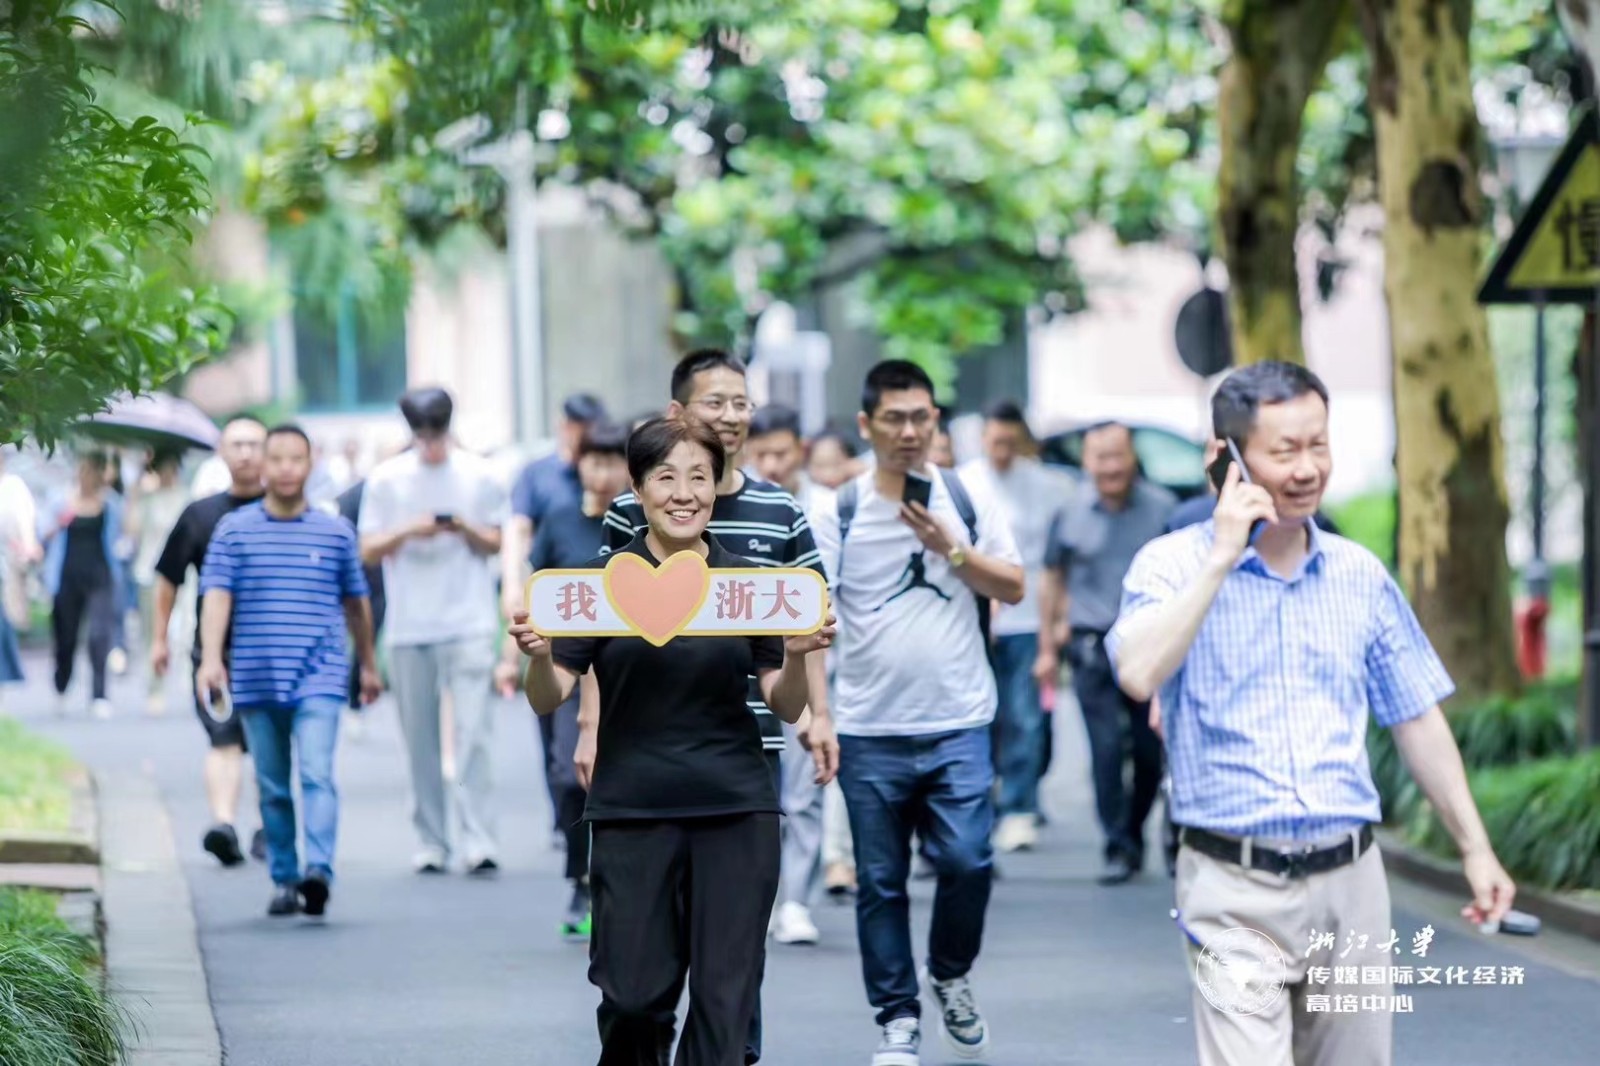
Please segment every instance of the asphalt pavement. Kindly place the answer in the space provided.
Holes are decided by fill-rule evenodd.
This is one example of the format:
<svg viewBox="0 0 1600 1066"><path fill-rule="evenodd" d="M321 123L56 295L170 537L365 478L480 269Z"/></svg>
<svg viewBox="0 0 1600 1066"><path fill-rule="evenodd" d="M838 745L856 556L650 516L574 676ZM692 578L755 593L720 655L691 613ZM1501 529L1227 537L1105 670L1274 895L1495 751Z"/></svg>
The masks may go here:
<svg viewBox="0 0 1600 1066"><path fill-rule="evenodd" d="M54 716L43 659L28 657L29 686L6 693L5 705L35 728L65 742L97 770L148 775L166 801L189 891L227 1066L441 1066L448 1063L577 1066L596 1060L595 991L586 981L586 949L559 941L555 930L567 895L539 771L535 722L525 707L507 702L498 712L494 745L505 871L495 880L418 877L408 869L413 845L403 753L391 703L374 706L364 736L343 734L337 767L343 811L334 897L325 923L266 918L269 882L259 862L224 871L199 847L207 823L200 773L204 737L174 679L166 717L145 717L142 682L135 674L114 680L115 718L91 721L78 699L65 716ZM1188 975L1180 936L1170 918L1171 884L1159 866L1125 887L1100 887L1081 726L1070 701L1056 717L1057 762L1045 791L1050 821L1038 851L1003 857L974 986L993 1027L993 1065L1115 1064L1167 1066L1195 1062ZM1397 883L1395 925L1404 937L1430 923L1437 930L1428 966L1523 967L1521 986L1416 987L1415 1013L1396 1017L1396 1062L1421 1066L1521 1062L1576 1065L1596 1063L1595 1010L1600 1004L1600 946L1548 934L1532 941L1481 937L1454 914L1461 902ZM851 908L822 901L814 913L824 938L818 947L771 946L764 989L770 1066L865 1066L877 1036L861 984ZM931 884L914 887L918 940L924 938ZM248 791L241 837L259 824ZM927 1066L950 1061L930 1039Z"/></svg>

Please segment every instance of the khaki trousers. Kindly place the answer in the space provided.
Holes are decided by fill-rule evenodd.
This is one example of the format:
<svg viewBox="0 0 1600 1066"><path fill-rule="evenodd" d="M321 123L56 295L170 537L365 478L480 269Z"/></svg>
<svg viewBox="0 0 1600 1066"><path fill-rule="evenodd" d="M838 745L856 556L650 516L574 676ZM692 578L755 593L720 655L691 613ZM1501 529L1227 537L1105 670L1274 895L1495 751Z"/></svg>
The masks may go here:
<svg viewBox="0 0 1600 1066"><path fill-rule="evenodd" d="M1200 1066L1391 1066L1393 1014L1387 1009L1350 1012L1308 1011L1308 995L1357 996L1364 1003L1388 1002L1393 993L1386 972L1401 960L1376 948L1392 932L1388 886L1378 846L1374 845L1357 862L1332 871L1294 880L1217 860L1185 846L1178 856L1176 897L1193 987L1193 1009ZM1249 1001L1230 1010L1217 1007L1203 992L1197 973L1204 945L1240 927L1269 937L1280 951L1285 965L1283 991L1254 1013L1240 1013L1260 1005ZM1307 982L1309 967L1384 967L1384 982L1353 985ZM1332 933L1334 948L1308 955L1313 929L1320 938ZM1350 935L1367 938L1366 947L1341 958ZM1217 943L1249 944L1250 934L1236 934Z"/></svg>

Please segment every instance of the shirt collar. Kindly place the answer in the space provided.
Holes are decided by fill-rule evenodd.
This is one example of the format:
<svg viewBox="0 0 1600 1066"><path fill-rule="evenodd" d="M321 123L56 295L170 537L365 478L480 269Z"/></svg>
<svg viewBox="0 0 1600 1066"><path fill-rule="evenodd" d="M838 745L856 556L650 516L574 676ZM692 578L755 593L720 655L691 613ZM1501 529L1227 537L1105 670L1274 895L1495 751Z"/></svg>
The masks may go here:
<svg viewBox="0 0 1600 1066"><path fill-rule="evenodd" d="M1319 571L1324 564L1325 558L1323 532L1314 520L1307 518L1304 522L1308 529L1308 552L1293 577L1286 580L1290 582L1298 580L1306 574ZM1250 545L1232 567L1236 571L1245 570L1265 576L1284 580L1267 566L1255 547ZM1207 543L1213 543L1215 538L1215 522L1213 517L1203 523Z"/></svg>
<svg viewBox="0 0 1600 1066"><path fill-rule="evenodd" d="M707 566L713 568L732 565L731 557L708 531L702 534L702 538L708 546ZM660 566L663 560L657 560L646 544L647 529L636 533L632 540L621 550L636 554L646 559L654 566Z"/></svg>

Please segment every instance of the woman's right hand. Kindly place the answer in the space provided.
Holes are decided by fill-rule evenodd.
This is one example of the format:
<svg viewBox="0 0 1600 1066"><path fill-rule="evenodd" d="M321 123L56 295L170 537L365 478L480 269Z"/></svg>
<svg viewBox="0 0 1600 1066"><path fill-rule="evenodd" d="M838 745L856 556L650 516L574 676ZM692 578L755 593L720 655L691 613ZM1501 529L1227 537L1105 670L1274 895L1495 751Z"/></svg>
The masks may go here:
<svg viewBox="0 0 1600 1066"><path fill-rule="evenodd" d="M515 642L522 654L532 659L548 658L551 654L551 644L547 638L533 630L528 620L530 615L525 611L515 611L512 616L512 624L509 629L509 635Z"/></svg>

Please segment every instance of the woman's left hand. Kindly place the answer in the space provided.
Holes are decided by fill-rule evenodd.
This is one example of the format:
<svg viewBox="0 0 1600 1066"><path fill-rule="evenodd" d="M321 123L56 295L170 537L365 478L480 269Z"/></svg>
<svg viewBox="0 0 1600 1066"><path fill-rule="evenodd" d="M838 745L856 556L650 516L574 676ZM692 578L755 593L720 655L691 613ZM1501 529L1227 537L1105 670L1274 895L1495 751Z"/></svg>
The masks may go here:
<svg viewBox="0 0 1600 1066"><path fill-rule="evenodd" d="M832 646L836 632L836 617L831 611L827 616L821 629L813 633L789 637L785 642L785 650L789 655L800 656L819 650L824 650Z"/></svg>

